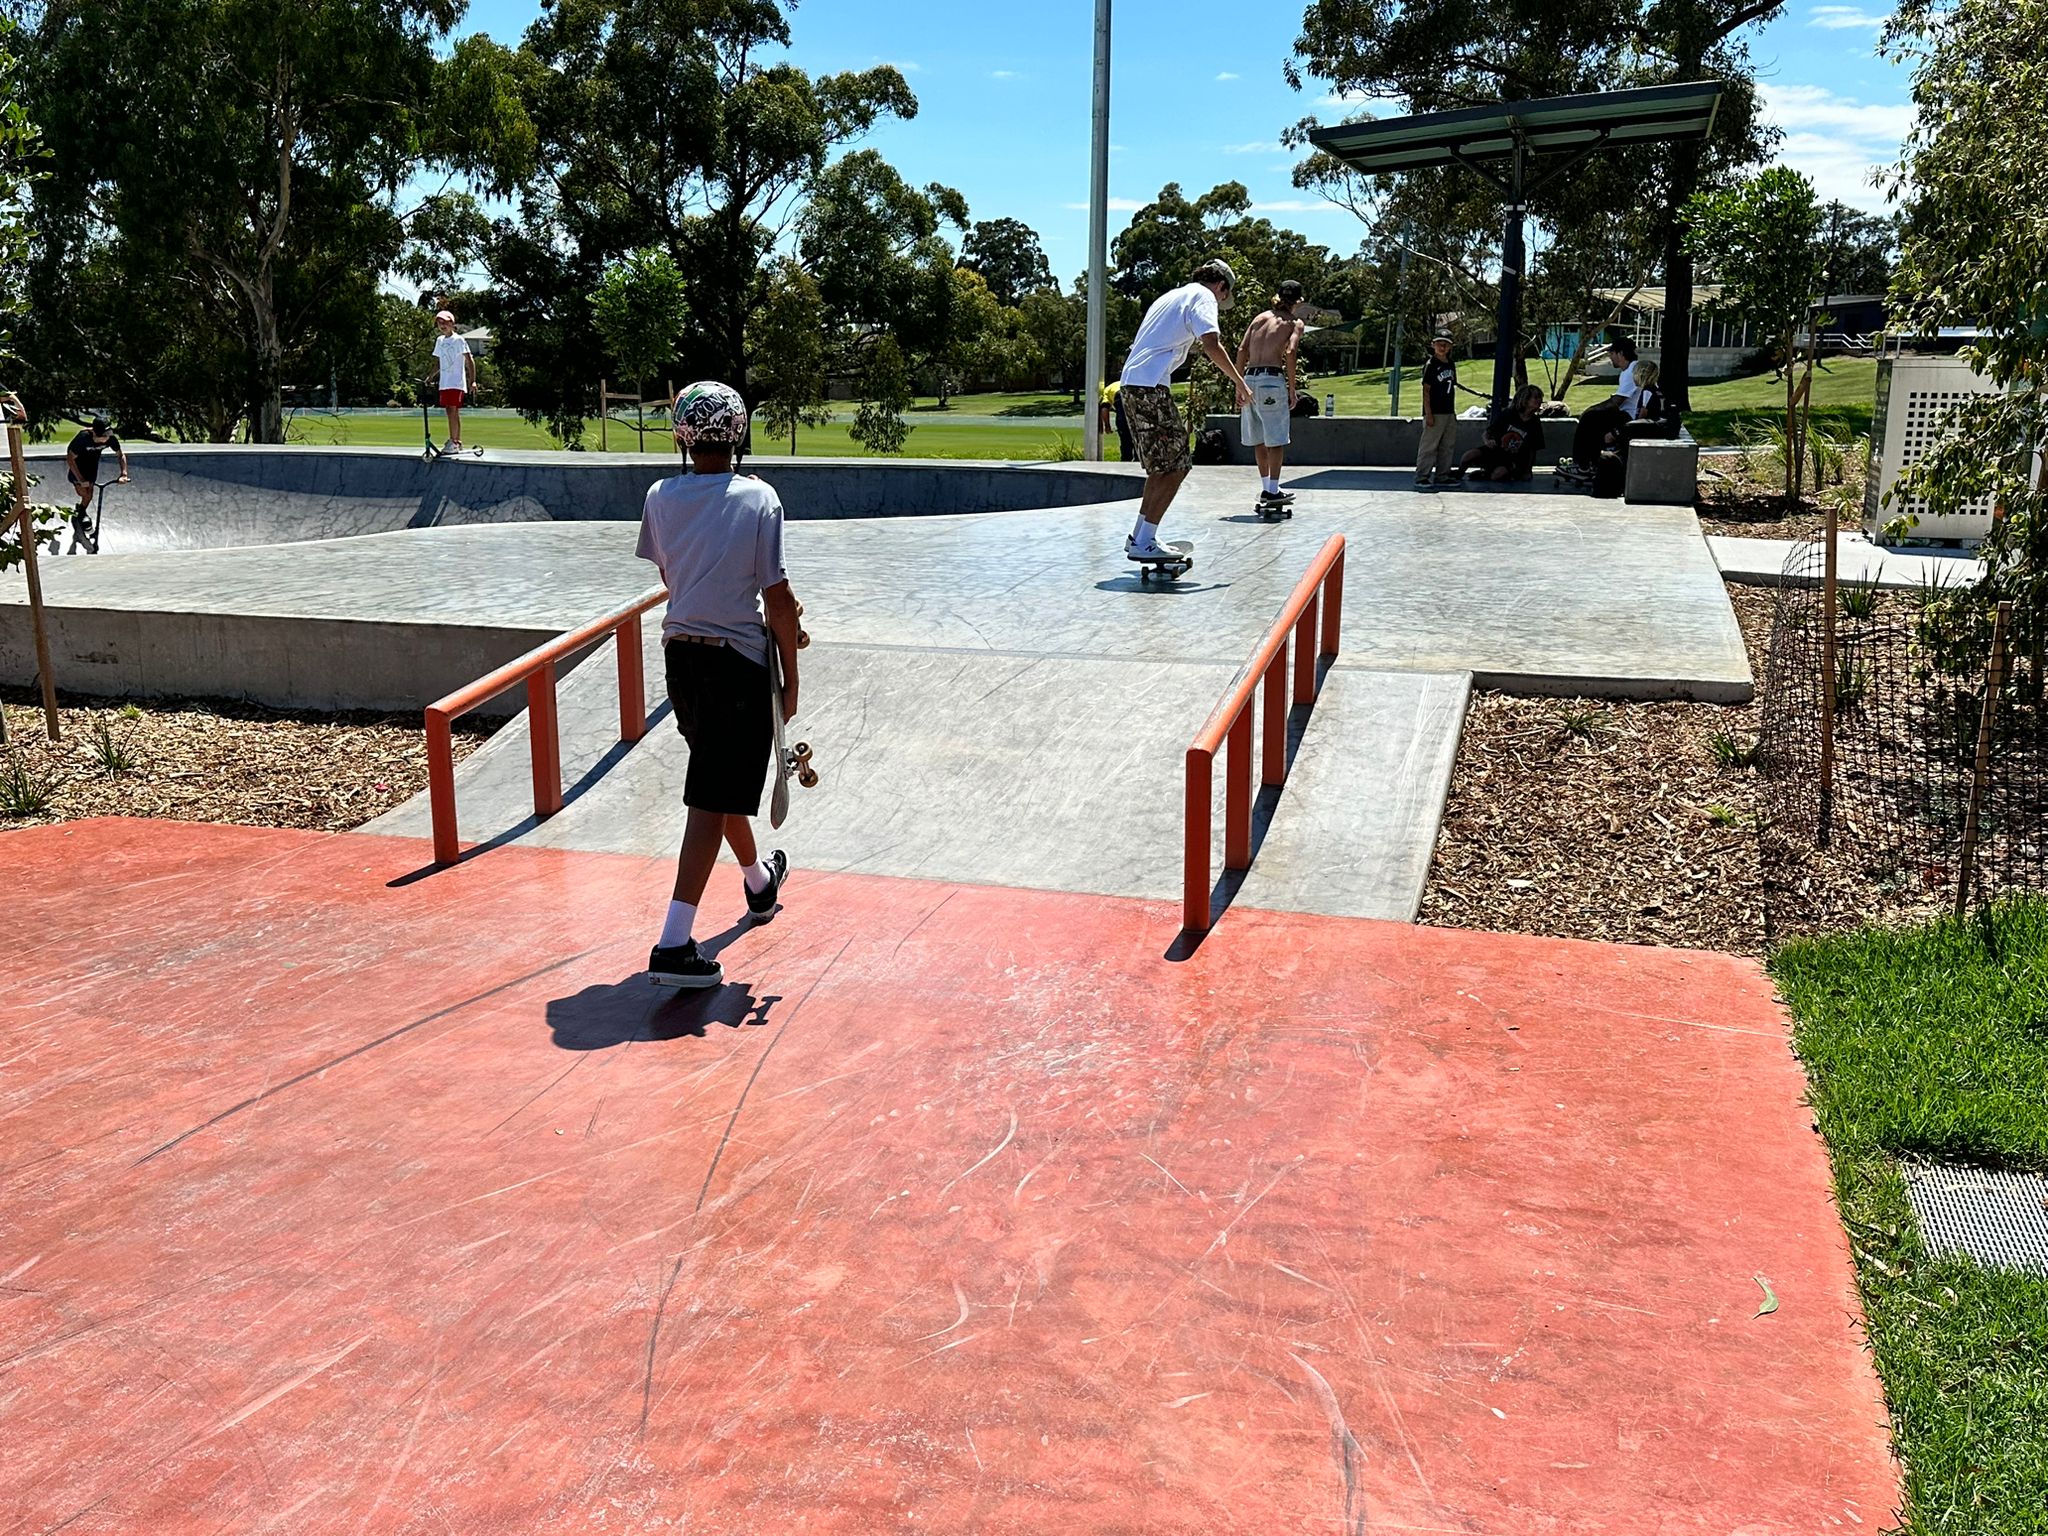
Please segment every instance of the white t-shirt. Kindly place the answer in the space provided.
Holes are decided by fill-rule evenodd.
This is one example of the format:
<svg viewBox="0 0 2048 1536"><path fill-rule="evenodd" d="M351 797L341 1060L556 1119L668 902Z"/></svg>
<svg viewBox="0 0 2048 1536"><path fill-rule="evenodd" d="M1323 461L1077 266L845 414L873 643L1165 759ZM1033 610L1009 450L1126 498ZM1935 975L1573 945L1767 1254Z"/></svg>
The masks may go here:
<svg viewBox="0 0 2048 1536"><path fill-rule="evenodd" d="M1151 388L1166 385L1201 336L1219 333L1218 302L1213 292L1203 284L1192 282L1161 296L1148 310L1135 337L1121 373L1121 384Z"/></svg>
<svg viewBox="0 0 2048 1536"><path fill-rule="evenodd" d="M767 640L760 600L761 591L784 580L782 537L783 511L773 488L747 475L723 474L686 474L655 482L645 496L637 554L657 564L669 593L662 635L691 634L723 638L758 665L767 666Z"/></svg>
<svg viewBox="0 0 2048 1536"><path fill-rule="evenodd" d="M1637 364L1632 363L1617 376L1616 394L1624 400L1627 417L1633 420L1640 416L1646 388L1636 378Z"/></svg>
<svg viewBox="0 0 2048 1536"><path fill-rule="evenodd" d="M458 334L437 336L433 348L434 354L439 363L439 389L466 390L468 386L465 359L471 354L466 340Z"/></svg>

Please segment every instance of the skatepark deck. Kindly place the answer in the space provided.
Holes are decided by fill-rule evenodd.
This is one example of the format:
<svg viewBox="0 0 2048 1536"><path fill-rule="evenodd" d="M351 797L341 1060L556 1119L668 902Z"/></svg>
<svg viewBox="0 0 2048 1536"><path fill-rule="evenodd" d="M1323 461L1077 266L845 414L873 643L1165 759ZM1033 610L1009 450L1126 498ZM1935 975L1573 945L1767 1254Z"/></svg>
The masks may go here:
<svg viewBox="0 0 2048 1536"><path fill-rule="evenodd" d="M773 925L718 934L728 986L692 1000L654 991L636 971L667 894L666 860L519 847L414 880L426 849L391 839L100 821L5 833L0 854L20 932L67 935L0 958L0 1416L0 1505L17 1531L706 1532L1116 1532L1814 1533L1885 1528L1898 1495L1828 1176L1768 982L1751 963L1722 957L1245 911L1181 963L1163 959L1172 905L849 875L802 875ZM705 906L714 932L742 905L728 867Z"/></svg>

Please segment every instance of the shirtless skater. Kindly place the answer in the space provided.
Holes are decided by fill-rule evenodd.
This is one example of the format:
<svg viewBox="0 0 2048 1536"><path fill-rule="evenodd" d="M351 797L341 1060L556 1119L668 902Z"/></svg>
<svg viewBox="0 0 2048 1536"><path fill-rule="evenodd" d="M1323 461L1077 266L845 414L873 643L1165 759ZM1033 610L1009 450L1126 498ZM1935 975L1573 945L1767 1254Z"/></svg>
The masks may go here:
<svg viewBox="0 0 2048 1536"><path fill-rule="evenodd" d="M1251 321L1240 344L1236 360L1252 397L1242 410L1241 434L1246 444L1252 446L1261 476L1260 510L1283 510L1296 499L1292 493L1281 490L1279 479L1291 433L1291 413L1299 395L1296 370L1298 349L1306 325L1293 314L1303 298L1303 284L1290 279L1281 283L1271 305Z"/></svg>
<svg viewBox="0 0 2048 1536"><path fill-rule="evenodd" d="M1159 525L1191 467L1189 428L1171 394L1170 380L1197 342L1213 363L1234 383L1236 406L1243 408L1251 398L1245 383L1219 338L1219 311L1233 303L1235 280L1231 269L1219 259L1201 265L1186 284L1161 296L1148 309L1124 363L1118 397L1129 421L1146 475L1137 525L1125 544L1127 556L1135 559L1156 558L1173 553L1158 542Z"/></svg>
<svg viewBox="0 0 2048 1536"><path fill-rule="evenodd" d="M738 392L719 382L690 384L673 402L674 437L689 453L692 472L656 482L646 494L637 553L658 565L669 595L662 631L667 691L689 754L683 797L688 810L672 901L647 969L656 983L685 988L712 988L724 980L720 963L700 951L693 938L694 921L722 840L741 866L750 916L763 922L774 916L788 866L780 849L760 858L749 818L757 813L772 754L771 706L794 718L798 699L798 610L783 567L783 510L771 487L737 471L738 446L745 440L749 414ZM783 696L770 706L769 644L780 652Z"/></svg>

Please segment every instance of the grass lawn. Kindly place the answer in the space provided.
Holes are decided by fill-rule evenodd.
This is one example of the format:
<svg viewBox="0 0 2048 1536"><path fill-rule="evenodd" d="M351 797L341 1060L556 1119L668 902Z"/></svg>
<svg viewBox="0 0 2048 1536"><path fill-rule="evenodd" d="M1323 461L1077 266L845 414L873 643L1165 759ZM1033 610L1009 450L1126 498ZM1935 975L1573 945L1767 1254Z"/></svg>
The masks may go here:
<svg viewBox="0 0 2048 1536"><path fill-rule="evenodd" d="M914 429L905 451L911 457L1032 460L1059 457L1059 442L1078 452L1082 438L1071 397L1061 391L955 396L943 412L931 396L916 400L905 417ZM1764 427L1782 419L1782 384L1766 375L1698 384L1687 423L1701 443L1740 443L1760 436ZM395 411L333 415L309 412L293 418L291 440L318 444L416 446L421 441L418 413ZM1870 431L1877 365L1870 359L1838 359L1815 377L1815 417L1835 431L1859 435ZM471 444L500 449L554 449L562 446L550 434L503 409L465 412L465 436ZM1358 373L1317 375L1310 382L1317 399L1334 393L1339 415L1384 415L1388 413L1387 370L1375 368ZM836 420L822 427L799 429L796 452L809 456L863 456L848 434L848 420ZM1566 402L1577 410L1609 396L1609 386L1581 384L1571 391ZM1461 375L1475 389L1490 385L1490 364L1484 360L1462 360ZM1419 370L1404 370L1402 404L1409 412L1419 410ZM631 429L615 427L609 434L612 451L631 450L635 441ZM667 452L665 436L649 432L648 451ZM789 452L786 441L773 449L757 438L759 452ZM595 424L586 434L586 447L597 447ZM437 433L445 430L438 410L434 418Z"/></svg>
<svg viewBox="0 0 2048 1536"><path fill-rule="evenodd" d="M1023 416L1016 426L954 421L915 411L906 418L914 428L905 449L905 456L972 459L1046 459L1058 456L1056 441L1066 441L1077 455L1081 444L1081 430ZM341 415L303 414L294 419L290 441L333 446L399 446L415 448L422 444L418 413L351 413ZM464 413L464 437L469 444L490 449L551 450L563 446L545 430L506 410L475 410ZM799 428L797 452L806 456L860 457L866 452L851 440L846 422L834 422L820 428ZM636 450L633 430L613 427L608 434L611 452ZM673 457L674 450L663 431L649 431L646 437L647 452ZM773 442L757 431L756 451L763 454L788 453L787 439ZM586 436L586 447L595 451L598 439L594 424ZM435 412L436 437L445 433L445 421ZM962 414L995 414L985 410L966 411ZM1011 397L982 397L980 403Z"/></svg>
<svg viewBox="0 0 2048 1536"><path fill-rule="evenodd" d="M2048 1531L2048 1277L1982 1269L1964 1258L1931 1259L1922 1246L1905 1193L1900 1158L1929 1155L2048 1172L2048 901L2006 904L1980 919L1898 931L1872 930L1787 945L1770 966L1794 1016L1796 1044L1811 1077L1813 1105L1832 1154L1839 1205L1853 1243L1877 1366L1888 1392L1897 1446L1906 1470L1907 1530L1917 1536L2034 1536Z"/></svg>

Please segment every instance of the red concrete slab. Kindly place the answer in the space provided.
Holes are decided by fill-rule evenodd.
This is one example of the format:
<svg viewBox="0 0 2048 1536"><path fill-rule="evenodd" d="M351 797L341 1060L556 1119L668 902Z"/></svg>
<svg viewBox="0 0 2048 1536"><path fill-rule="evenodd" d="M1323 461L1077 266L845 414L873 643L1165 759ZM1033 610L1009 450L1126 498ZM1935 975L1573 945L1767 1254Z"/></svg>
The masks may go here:
<svg viewBox="0 0 2048 1536"><path fill-rule="evenodd" d="M103 821L0 836L11 926L34 943L0 964L0 1532L527 1531L1794 1533L1882 1528L1897 1499L1880 1395L1860 1349L1850 1268L1779 1013L1753 965L1719 957L1239 911L1187 962L1165 960L1175 916L1164 904L799 873L776 923L728 939L729 988L696 1001L653 991L636 972L666 888L657 862L513 847L393 889L419 850L383 839ZM741 909L727 869L709 909Z"/></svg>

